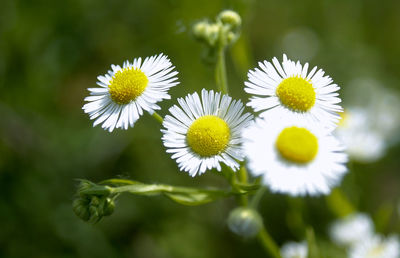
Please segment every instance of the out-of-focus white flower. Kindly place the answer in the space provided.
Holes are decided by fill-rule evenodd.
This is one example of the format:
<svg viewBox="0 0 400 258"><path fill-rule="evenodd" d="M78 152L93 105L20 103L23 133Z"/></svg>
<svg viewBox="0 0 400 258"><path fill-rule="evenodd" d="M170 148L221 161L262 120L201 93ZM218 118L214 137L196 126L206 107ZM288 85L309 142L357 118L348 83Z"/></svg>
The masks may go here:
<svg viewBox="0 0 400 258"><path fill-rule="evenodd" d="M380 235L375 235L371 237L366 237L355 245L349 250L349 257L352 258L400 258L400 244L399 240L397 236L392 236L385 238Z"/></svg>
<svg viewBox="0 0 400 258"><path fill-rule="evenodd" d="M384 88L376 80L365 78L354 80L350 82L344 93L347 103L343 117L335 133L338 137L347 147L347 151L352 159L362 162L372 162L381 158L385 153L388 147L397 143L400 139L400 98L396 92Z"/></svg>
<svg viewBox="0 0 400 258"><path fill-rule="evenodd" d="M372 114L368 114L368 110L360 108L347 108L345 111L337 129L334 133L346 147L346 151L352 159L362 162L372 162L382 157L386 150L386 145L384 137L379 131L373 129L371 125L370 116Z"/></svg>
<svg viewBox="0 0 400 258"><path fill-rule="evenodd" d="M294 242L288 242L283 245L281 249L281 254L282 258L306 258L308 254L308 246L306 241L300 243Z"/></svg>
<svg viewBox="0 0 400 258"><path fill-rule="evenodd" d="M359 213L349 215L342 219L337 221L331 226L330 231L330 235L333 241L339 245L346 246L351 246L368 237L371 237L374 233L374 227L373 223L371 219L368 215Z"/></svg>

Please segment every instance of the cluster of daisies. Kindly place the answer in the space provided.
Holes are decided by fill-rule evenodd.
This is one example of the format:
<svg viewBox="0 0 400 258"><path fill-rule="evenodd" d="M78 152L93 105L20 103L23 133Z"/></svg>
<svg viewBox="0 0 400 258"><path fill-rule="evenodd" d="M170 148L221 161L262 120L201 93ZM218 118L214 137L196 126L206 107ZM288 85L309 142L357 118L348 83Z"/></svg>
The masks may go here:
<svg viewBox="0 0 400 258"><path fill-rule="evenodd" d="M362 258L366 257L373 258L396 258L400 257L400 241L398 235L392 235L385 237L375 232L373 221L367 214L361 213L354 213L334 222L331 226L329 232L331 238L337 246L344 249L345 251L341 257L358 258ZM306 241L301 242L288 242L283 245L281 249L281 254L282 258L308 258L308 245Z"/></svg>
<svg viewBox="0 0 400 258"><path fill-rule="evenodd" d="M165 146L182 171L188 172L193 177L214 168L220 171L222 163L235 172L239 169L244 158L251 175L262 176L264 182L272 191L286 193L293 195L316 195L329 193L331 188L339 182L346 170L344 163L348 160L342 147L332 134L340 118L339 114L342 110L337 92L339 88L324 71L315 67L308 71L309 64L302 65L289 59L284 54L282 63L275 58L271 62L265 61L259 63L259 67L249 71L244 90L252 95L247 105L258 113L257 117L244 112L245 105L241 102L221 93L203 89L200 94L194 93L178 99L178 104L171 107L163 120L162 139ZM145 111L151 114L160 108L156 103L164 99L169 99L168 89L179 84L174 67L166 55L161 54L143 59L137 58L132 62L126 61L123 66L113 65L108 73L98 77L98 87L89 89L91 95L84 100L88 102L83 106L83 110L94 120L94 125L101 124L103 128L111 132L116 128L126 129L134 124Z"/></svg>
<svg viewBox="0 0 400 258"><path fill-rule="evenodd" d="M397 93L384 87L380 82L367 78L359 78L350 82L348 88L343 93L353 97L350 97L351 102L347 104L341 120L335 134L346 147L346 151L351 159L361 163L369 163L374 162L382 158L387 152L390 147L396 144L400 141L400 137L398 133L400 129L400 113L397 111L400 110L400 98Z"/></svg>
<svg viewBox="0 0 400 258"><path fill-rule="evenodd" d="M400 257L400 242L397 235L393 235L386 237L376 233L374 230L374 223L368 215L361 213L354 213L356 214L351 214L344 218L335 222L331 227L330 234L333 241L339 246L346 248L348 252L348 257L353 258L369 257L374 258L378 258L382 257L387 258L396 258Z"/></svg>

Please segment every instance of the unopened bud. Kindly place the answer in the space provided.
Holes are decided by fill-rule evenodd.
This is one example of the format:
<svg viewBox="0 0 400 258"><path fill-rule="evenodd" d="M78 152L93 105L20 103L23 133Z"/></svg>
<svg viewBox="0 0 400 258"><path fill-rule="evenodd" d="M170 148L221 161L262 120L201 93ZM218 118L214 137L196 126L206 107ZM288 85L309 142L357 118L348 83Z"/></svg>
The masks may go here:
<svg viewBox="0 0 400 258"><path fill-rule="evenodd" d="M79 197L73 201L73 210L76 215L83 220L93 224L99 222L102 218L102 217L111 215L113 212L115 207L114 200L110 198L102 196L87 196L83 197Z"/></svg>
<svg viewBox="0 0 400 258"><path fill-rule="evenodd" d="M89 182L91 181L84 180L80 180L79 183L78 188L78 192L81 196L85 196L81 193L92 188L93 187L93 183Z"/></svg>
<svg viewBox="0 0 400 258"><path fill-rule="evenodd" d="M90 218L90 214L88 210L88 208L89 200L78 198L73 201L73 210L76 215L80 218L85 221L88 221Z"/></svg>
<svg viewBox="0 0 400 258"><path fill-rule="evenodd" d="M217 41L218 41L219 37L220 29L221 29L220 25L216 24L210 24L208 27L207 32L206 39L211 46L214 46Z"/></svg>
<svg viewBox="0 0 400 258"><path fill-rule="evenodd" d="M246 237L253 237L258 234L261 229L263 225L262 218L256 210L244 207L240 207L233 210L230 214L228 218L228 225L231 231L241 236Z"/></svg>
<svg viewBox="0 0 400 258"><path fill-rule="evenodd" d="M207 22L204 21L196 23L193 27L193 33L196 38L204 40L207 36L207 32L209 25Z"/></svg>
<svg viewBox="0 0 400 258"><path fill-rule="evenodd" d="M103 216L107 216L111 215L114 211L115 206L114 201L110 198L104 198L101 203L99 207L99 209L101 212L101 213Z"/></svg>
<svg viewBox="0 0 400 258"><path fill-rule="evenodd" d="M237 12L230 10L225 10L220 13L218 17L220 21L224 24L227 24L232 26L232 28L236 28L240 26L241 24L241 18Z"/></svg>
<svg viewBox="0 0 400 258"><path fill-rule="evenodd" d="M227 43L230 44L234 43L237 39L238 38L236 33L232 32L228 32L227 37Z"/></svg>

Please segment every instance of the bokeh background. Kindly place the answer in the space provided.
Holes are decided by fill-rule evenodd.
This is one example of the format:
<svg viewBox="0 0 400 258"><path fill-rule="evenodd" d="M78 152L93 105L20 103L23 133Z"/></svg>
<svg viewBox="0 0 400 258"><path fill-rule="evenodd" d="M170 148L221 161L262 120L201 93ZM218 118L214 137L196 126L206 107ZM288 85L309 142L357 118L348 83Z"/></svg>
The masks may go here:
<svg viewBox="0 0 400 258"><path fill-rule="evenodd" d="M398 94L400 78L400 0L344 0L298 1L292 0L212 1L157 0L123 1L66 0L62 1L36 0L2 0L0 16L0 257L158 257L162 258L264 257L264 252L255 240L244 240L228 231L226 219L235 202L231 199L196 207L184 207L161 197L140 197L126 195L119 199L114 214L94 226L81 221L73 214L71 206L77 183L75 179L84 178L97 182L115 176L151 183L198 186L227 186L217 173L210 172L194 179L177 170L176 164L166 153L161 141L160 125L149 116L143 116L132 129L108 133L99 127L93 128L88 116L81 109L88 87L95 86L97 76L106 73L110 65L163 52L169 56L179 72L180 86L171 89L172 100L162 102L160 114L165 116L168 107L176 103L175 99L203 88L215 89L213 64L205 57L205 48L193 38L190 29L194 23L207 17L213 19L222 9L234 9L243 17L242 37L229 51L227 57L228 78L232 96L246 101L249 97L242 91L247 72L256 66L257 62L287 53L289 57L321 67L342 87L341 92L345 107L356 102L374 109L373 101L386 102L365 85L373 84L375 89L387 89L392 96ZM349 162L350 173L345 176L340 188L358 209L371 215L379 233L400 233L399 209L400 179L400 147L395 140L399 135L395 129L387 140L388 146L384 156L372 162ZM260 210L267 228L280 245L288 240L301 241L304 237L304 224L313 226L320 245L328 247L328 226L337 216L326 197L290 198L284 195L267 193L262 200ZM397 107L381 111L398 117ZM332 257L341 257L333 251Z"/></svg>

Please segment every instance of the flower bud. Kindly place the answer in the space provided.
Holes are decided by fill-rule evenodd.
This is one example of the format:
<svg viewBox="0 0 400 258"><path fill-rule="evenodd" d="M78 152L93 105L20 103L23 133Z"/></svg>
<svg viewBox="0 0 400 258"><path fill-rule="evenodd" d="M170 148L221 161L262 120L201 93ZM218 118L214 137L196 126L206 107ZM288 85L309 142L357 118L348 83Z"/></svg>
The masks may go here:
<svg viewBox="0 0 400 258"><path fill-rule="evenodd" d="M214 46L216 43L218 41L220 32L221 26L217 24L210 24L208 27L206 34L206 39L210 46Z"/></svg>
<svg viewBox="0 0 400 258"><path fill-rule="evenodd" d="M230 44L234 43L237 39L238 37L236 33L232 32L228 32L227 37L227 43Z"/></svg>
<svg viewBox="0 0 400 258"><path fill-rule="evenodd" d="M77 188L78 188L78 192L81 196L85 196L81 193L84 192L86 190L91 189L93 185L94 184L89 181L85 180L80 180L79 184Z"/></svg>
<svg viewBox="0 0 400 258"><path fill-rule="evenodd" d="M240 26L241 24L241 18L237 12L230 10L226 10L224 11L223 11L219 14L218 19L225 25L229 25L233 27L231 28L236 28Z"/></svg>
<svg viewBox="0 0 400 258"><path fill-rule="evenodd" d="M85 221L88 221L90 218L90 214L88 210L88 206L89 202L90 201L80 198L73 200L73 210L76 215L80 218Z"/></svg>
<svg viewBox="0 0 400 258"><path fill-rule="evenodd" d="M98 206L98 210L100 215L105 216L111 215L113 213L115 206L115 205L112 199L110 198L102 198Z"/></svg>
<svg viewBox="0 0 400 258"><path fill-rule="evenodd" d="M258 234L261 229L263 225L262 218L256 210L244 207L240 207L233 210L230 214L228 218L228 226L230 230L238 235L245 237L253 237Z"/></svg>
<svg viewBox="0 0 400 258"><path fill-rule="evenodd" d="M207 35L207 32L209 25L206 21L202 21L197 23L193 26L193 33L195 37L202 40L206 39Z"/></svg>
<svg viewBox="0 0 400 258"><path fill-rule="evenodd" d="M104 196L96 196L92 195L92 196L79 197L73 201L73 210L76 215L83 220L93 224L99 222L102 218L102 217L111 215L113 213L115 206L113 198L109 198Z"/></svg>

